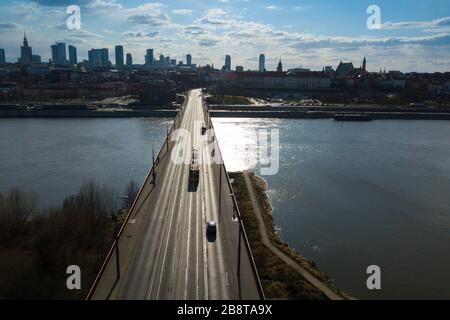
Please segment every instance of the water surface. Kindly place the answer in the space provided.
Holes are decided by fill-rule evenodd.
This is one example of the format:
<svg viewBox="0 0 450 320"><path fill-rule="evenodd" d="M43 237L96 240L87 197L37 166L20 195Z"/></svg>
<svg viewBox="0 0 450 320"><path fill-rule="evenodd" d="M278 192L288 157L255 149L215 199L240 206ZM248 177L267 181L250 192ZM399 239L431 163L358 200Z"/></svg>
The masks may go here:
<svg viewBox="0 0 450 320"><path fill-rule="evenodd" d="M319 267L334 279L336 286L358 298L450 298L450 121L377 121L366 123L348 123L320 120L215 119L214 123L228 170L258 169L258 161L253 150L257 142L257 129L280 129L280 170L277 175L265 177L269 184L269 195L274 208L274 221L281 230L281 237L306 257L315 259ZM157 152L165 137L166 129L172 122L168 119L0 119L0 192L14 186L38 192L42 206L57 205L68 195L76 193L82 183L91 180L113 187L120 194L128 181L133 180L141 184L151 164L153 144ZM366 268L374 263L382 268L382 291L374 293L366 289Z"/></svg>
<svg viewBox="0 0 450 320"><path fill-rule="evenodd" d="M336 286L359 298L450 298L450 121L377 121L366 123L351 123L326 120L292 120L216 119L214 123L228 170L258 169L258 164L254 154L247 153L257 142L257 130L263 128L280 129L280 170L277 175L264 177L268 182L275 224L281 228L281 237L306 257L315 259L320 268L334 279ZM374 293L366 289L366 270L369 265L379 265L382 269L382 291Z"/></svg>
<svg viewBox="0 0 450 320"><path fill-rule="evenodd" d="M153 144L157 153L166 136L166 127L172 124L170 119L122 119L0 119L0 193L14 186L22 189L35 191L39 196L41 206L59 205L64 198L77 192L82 184L91 180L115 189L118 195L124 190L127 183L132 180L141 185L151 165Z"/></svg>

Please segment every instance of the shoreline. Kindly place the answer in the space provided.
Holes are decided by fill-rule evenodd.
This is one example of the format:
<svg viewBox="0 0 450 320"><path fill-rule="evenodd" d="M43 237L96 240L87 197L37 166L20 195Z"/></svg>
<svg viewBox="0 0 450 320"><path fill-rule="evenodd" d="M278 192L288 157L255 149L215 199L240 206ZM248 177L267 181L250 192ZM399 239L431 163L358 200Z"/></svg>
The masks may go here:
<svg viewBox="0 0 450 320"><path fill-rule="evenodd" d="M17 118L152 118L175 118L178 112L177 110L119 110L121 111L113 110L104 110L100 111L96 110L30 110L32 111L24 110L6 110L0 108L0 118L8 119Z"/></svg>
<svg viewBox="0 0 450 320"><path fill-rule="evenodd" d="M235 172L229 174L233 181L233 187L249 238L250 243L266 296L271 299L316 300L342 300L351 299L348 295L333 287L326 274L319 270L313 260L304 258L292 248L281 240L274 227L272 216L272 207L267 192L267 181L251 172ZM247 183L251 183L252 191L250 191ZM258 220L258 210L262 219ZM257 199L252 198L253 191ZM264 223L264 228L259 224Z"/></svg>
<svg viewBox="0 0 450 320"><path fill-rule="evenodd" d="M371 120L450 120L450 108L421 108L390 106L319 106L267 106L247 105L225 106L211 105L209 109L210 116L214 118L257 118L280 119L332 119L339 115L357 116L362 114ZM0 104L0 118L110 118L175 117L178 112L177 108L160 107L146 108L142 107L136 108L129 108L119 105L111 105L105 106L97 104L55 104L43 105L28 103L30 104Z"/></svg>

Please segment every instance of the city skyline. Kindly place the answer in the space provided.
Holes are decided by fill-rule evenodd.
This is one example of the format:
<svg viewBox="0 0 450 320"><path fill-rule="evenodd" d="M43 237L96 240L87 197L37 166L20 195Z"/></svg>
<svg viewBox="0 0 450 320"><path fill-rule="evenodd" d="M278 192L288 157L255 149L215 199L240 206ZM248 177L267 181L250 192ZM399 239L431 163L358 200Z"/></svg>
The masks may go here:
<svg viewBox="0 0 450 320"><path fill-rule="evenodd" d="M382 12L382 30L368 30L366 25L368 1L349 1L343 5L334 0L324 4L313 1L253 1L233 0L200 2L194 1L182 5L174 1L154 2L130 1L126 3L117 0L97 1L92 0L74 1L81 6L82 18L82 30L68 30L65 25L67 1L36 0L32 1L7 1L1 5L0 48L4 48L7 62L15 62L20 56L20 48L23 31L27 33L29 43L35 53L41 56L43 62L51 58L50 45L59 41L77 47L78 61L87 60L89 50L93 48L108 48L110 61L115 62L115 45L122 45L125 53L131 53L135 64L144 64L146 49L153 47L155 58L162 54L184 61L186 53L192 53L194 64L203 65L214 63L219 68L224 64L225 54L232 57L232 70L238 65L248 69L258 70L258 55L264 52L268 71L275 69L281 55L285 68L304 67L320 71L325 65L337 66L340 60L358 62L365 56L370 57L369 71L378 71L381 67L390 70L429 72L450 70L450 10L444 1L436 1L431 8L418 1L378 2ZM400 10L408 3L408 11Z"/></svg>

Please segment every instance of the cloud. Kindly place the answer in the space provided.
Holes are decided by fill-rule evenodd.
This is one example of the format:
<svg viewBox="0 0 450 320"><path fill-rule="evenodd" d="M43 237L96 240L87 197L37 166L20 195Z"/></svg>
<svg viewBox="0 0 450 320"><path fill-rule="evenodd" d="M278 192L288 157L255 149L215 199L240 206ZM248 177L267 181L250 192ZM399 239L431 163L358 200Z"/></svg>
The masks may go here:
<svg viewBox="0 0 450 320"><path fill-rule="evenodd" d="M347 48L347 49L370 46L371 47L400 47L404 45L414 44L424 46L450 46L450 33L443 33L439 34L423 36L407 37L364 37L340 37L318 36L310 34L287 34L281 38L284 42L291 41L291 46L298 49L305 48Z"/></svg>
<svg viewBox="0 0 450 320"><path fill-rule="evenodd" d="M276 10L280 10L281 8L275 5L269 5L265 7L266 10L270 10L274 11Z"/></svg>
<svg viewBox="0 0 450 320"><path fill-rule="evenodd" d="M201 20L202 25L203 24L207 24L219 26L222 25L226 25L227 23L227 21L225 20L212 18L206 17Z"/></svg>
<svg viewBox="0 0 450 320"><path fill-rule="evenodd" d="M93 0L86 6L91 9L102 10L107 10L122 9L122 5L116 2L116 0Z"/></svg>
<svg viewBox="0 0 450 320"><path fill-rule="evenodd" d="M122 5L115 0L80 0L76 1L70 0L31 0L34 2L41 5L51 7L66 7L72 5L77 5L81 7L93 8L106 9L121 9Z"/></svg>
<svg viewBox="0 0 450 320"><path fill-rule="evenodd" d="M189 9L176 9L171 11L173 12L171 13L178 15L191 15L193 12L193 10Z"/></svg>
<svg viewBox="0 0 450 320"><path fill-rule="evenodd" d="M211 8L207 10L206 16L211 17L216 17L214 18L225 16L227 13L224 9L220 8Z"/></svg>
<svg viewBox="0 0 450 320"><path fill-rule="evenodd" d="M197 9L192 10L187 6L175 9L163 1L138 4L134 5L122 0L72 0L62 1L40 0L12 0L0 13L0 36L3 47L11 48L15 55L21 54L17 42L23 29L32 31L29 37L35 51L44 57L49 55L49 45L56 39L79 44L80 55L86 54L88 49L95 47L106 47L113 48L115 44L123 44L136 58L136 63L142 63L146 48L151 47L160 53L180 56L188 52L205 55L205 61L217 63L220 57L221 64L225 52L232 54L234 63L250 68L257 67L259 53L266 53L269 68L276 67L280 54L286 67L302 65L321 70L324 64L333 65L341 60L360 61L365 54L370 60L372 66L402 68L407 70L416 69L435 71L439 65L441 70L446 66L450 67L450 16L428 21L385 22L382 27L386 30L379 33L371 32L366 35L337 35L339 31L335 30L332 35L296 31L289 20L282 23L283 27L274 27L271 23L279 23L270 18L262 18L258 22L239 15L245 15L245 9L235 10L237 4L243 4L246 0L216 0L217 7L206 9L198 15ZM65 27L65 6L76 3L82 7L83 17L83 29L86 33L70 31ZM270 1L256 9L260 12L272 12L278 15L289 10L299 13L313 7L305 4L295 4L285 7L275 1ZM175 17L195 17L184 25L177 24ZM100 37L86 30L99 30ZM406 30L389 33L393 29ZM113 31L106 33L105 28Z"/></svg>
<svg viewBox="0 0 450 320"><path fill-rule="evenodd" d="M198 42L199 45L205 47L211 47L217 45L218 41L219 42L217 39L207 38L203 38L205 39L200 39Z"/></svg>
<svg viewBox="0 0 450 320"><path fill-rule="evenodd" d="M416 21L394 22L386 22L382 24L382 29L429 29L445 27L450 27L450 17L445 17L437 19L430 21Z"/></svg>
<svg viewBox="0 0 450 320"><path fill-rule="evenodd" d="M138 32L131 31L127 31L129 32L125 32L122 34L126 37L139 38L145 38L145 37L149 38L153 38L161 34L158 31L150 32L136 31Z"/></svg>
<svg viewBox="0 0 450 320"><path fill-rule="evenodd" d="M190 26L186 26L184 29L185 34L192 35L200 35L204 33L205 31L203 27L195 25L188 25Z"/></svg>
<svg viewBox="0 0 450 320"><path fill-rule="evenodd" d="M80 0L76 1L70 0L32 0L36 3L44 6L57 7L66 7L72 5L77 5L83 7L94 9L119 9L123 7L115 0Z"/></svg>
<svg viewBox="0 0 450 320"><path fill-rule="evenodd" d="M304 11L312 8L311 7L310 5L303 5L301 6L296 6L292 8L296 11Z"/></svg>
<svg viewBox="0 0 450 320"><path fill-rule="evenodd" d="M20 26L14 23L0 23L0 29L7 30L14 29L18 29L19 27Z"/></svg>
<svg viewBox="0 0 450 320"><path fill-rule="evenodd" d="M74 4L74 1L68 0L32 0L32 1L41 5L48 6L68 6ZM82 5L86 5L94 1L92 0L78 0L76 4L81 6Z"/></svg>
<svg viewBox="0 0 450 320"><path fill-rule="evenodd" d="M159 3L148 3L132 8L120 10L119 9L117 18L124 19L132 23L140 25L147 25L157 27L171 24L170 23L170 18L163 11L163 4Z"/></svg>

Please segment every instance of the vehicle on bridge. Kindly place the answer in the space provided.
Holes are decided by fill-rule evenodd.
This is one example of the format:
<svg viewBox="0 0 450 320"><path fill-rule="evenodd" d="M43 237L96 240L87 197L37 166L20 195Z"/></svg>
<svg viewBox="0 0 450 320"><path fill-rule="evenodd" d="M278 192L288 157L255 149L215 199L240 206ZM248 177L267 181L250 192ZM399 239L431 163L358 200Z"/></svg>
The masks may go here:
<svg viewBox="0 0 450 320"><path fill-rule="evenodd" d="M206 232L208 241L211 242L215 242L215 241L217 237L217 223L214 221L211 221L207 222Z"/></svg>
<svg viewBox="0 0 450 320"><path fill-rule="evenodd" d="M201 135L205 135L206 131L207 131L207 127L205 123L202 123L201 134Z"/></svg>
<svg viewBox="0 0 450 320"><path fill-rule="evenodd" d="M190 182L195 184L199 182L199 173L200 169L199 160L199 152L198 148L193 148L192 153L192 158L190 166L189 177Z"/></svg>

